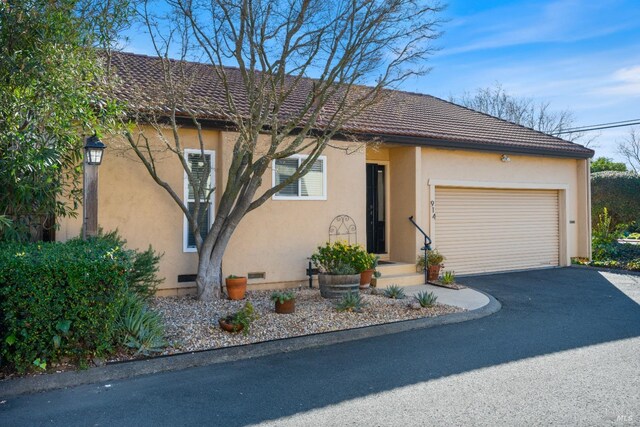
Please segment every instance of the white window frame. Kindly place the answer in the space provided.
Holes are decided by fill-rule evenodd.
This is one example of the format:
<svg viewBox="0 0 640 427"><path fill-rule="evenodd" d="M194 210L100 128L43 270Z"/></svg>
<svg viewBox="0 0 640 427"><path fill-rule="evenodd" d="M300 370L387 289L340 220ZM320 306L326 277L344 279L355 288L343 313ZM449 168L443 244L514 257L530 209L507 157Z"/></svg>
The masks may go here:
<svg viewBox="0 0 640 427"><path fill-rule="evenodd" d="M210 167L211 179L211 187L215 189L215 164L216 166L215 157L215 150L185 149L183 154L188 165L188 158L189 154L199 154L210 155L211 161ZM190 247L188 246L189 224L186 215L183 215L183 252L188 253L198 252L196 246ZM183 175L184 195L183 200L188 209L188 203L195 200L189 199L189 183L187 174L185 170ZM213 224L215 204L215 190L211 195L209 201L209 222L210 228Z"/></svg>
<svg viewBox="0 0 640 427"><path fill-rule="evenodd" d="M273 200L327 200L327 173L328 175L327 166L327 160L326 156L319 156L317 160L321 161L323 166L323 195L319 196L286 196L275 194L272 197ZM273 160L272 165L272 187L276 187L276 160ZM289 159L294 158L299 160L308 158L310 156L303 154L295 154L287 157ZM297 179L298 187L298 194L301 194L301 179ZM300 160L298 163L298 168L300 165Z"/></svg>

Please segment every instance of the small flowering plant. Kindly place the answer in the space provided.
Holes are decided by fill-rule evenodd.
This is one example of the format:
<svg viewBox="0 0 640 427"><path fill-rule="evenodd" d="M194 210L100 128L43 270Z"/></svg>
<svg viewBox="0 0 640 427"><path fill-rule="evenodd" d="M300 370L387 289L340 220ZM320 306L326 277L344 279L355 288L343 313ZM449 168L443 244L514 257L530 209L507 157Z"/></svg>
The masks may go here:
<svg viewBox="0 0 640 427"><path fill-rule="evenodd" d="M327 242L324 246L319 246L311 258L314 264L319 268L321 272L328 274L356 274L367 270L376 268L379 259L376 255L370 254L361 246L357 244L349 244L339 241L332 244Z"/></svg>
<svg viewBox="0 0 640 427"><path fill-rule="evenodd" d="M329 274L358 274L354 246L357 246L338 241L332 244L327 242L324 246L318 246L317 250L311 257L312 262L322 273Z"/></svg>

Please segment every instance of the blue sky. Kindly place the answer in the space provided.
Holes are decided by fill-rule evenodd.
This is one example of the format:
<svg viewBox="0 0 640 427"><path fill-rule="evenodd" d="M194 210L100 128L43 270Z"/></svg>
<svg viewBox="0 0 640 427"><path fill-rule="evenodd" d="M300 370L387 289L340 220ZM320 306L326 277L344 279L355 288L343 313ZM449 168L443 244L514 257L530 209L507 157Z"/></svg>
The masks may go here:
<svg viewBox="0 0 640 427"><path fill-rule="evenodd" d="M551 1L493 1L451 0L445 14L449 21L444 26L445 34L437 42L441 50L435 54L431 61L433 69L430 74L405 84L407 90L427 93L444 98L500 82L510 94L550 102L552 108L573 110L577 126L640 118L640 1L565 0ZM596 156L620 157L615 153L616 141L625 136L629 128L619 128L600 132L595 142Z"/></svg>
<svg viewBox="0 0 640 427"><path fill-rule="evenodd" d="M499 82L512 95L550 102L553 109L567 109L574 112L577 125L587 125L640 118L640 0L611 0L501 1L451 0L444 14L448 21L443 25L444 35L435 43L441 48L431 59L432 72L428 75L405 82L403 89L431 94L445 99ZM617 141L626 135L628 128L599 131L595 143L596 155L619 159L615 149ZM126 50L142 53L151 53L148 45L139 34L132 34Z"/></svg>

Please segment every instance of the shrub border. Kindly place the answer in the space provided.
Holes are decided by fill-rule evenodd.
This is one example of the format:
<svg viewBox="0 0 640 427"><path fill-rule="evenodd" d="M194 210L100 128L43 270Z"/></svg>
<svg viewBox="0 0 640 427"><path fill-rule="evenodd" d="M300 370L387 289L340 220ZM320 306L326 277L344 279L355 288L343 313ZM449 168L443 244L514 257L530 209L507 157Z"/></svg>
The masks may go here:
<svg viewBox="0 0 640 427"><path fill-rule="evenodd" d="M484 306L474 310L433 317L401 321L338 331L321 333L267 341L258 343L163 356L153 358L112 363L102 367L90 368L84 371L71 371L54 374L43 374L38 376L9 379L0 381L0 398L94 383L117 380L169 371L174 371L197 367L294 351L363 339L479 319L498 312L502 307L501 303L489 294L475 289L474 290L487 296L490 301Z"/></svg>

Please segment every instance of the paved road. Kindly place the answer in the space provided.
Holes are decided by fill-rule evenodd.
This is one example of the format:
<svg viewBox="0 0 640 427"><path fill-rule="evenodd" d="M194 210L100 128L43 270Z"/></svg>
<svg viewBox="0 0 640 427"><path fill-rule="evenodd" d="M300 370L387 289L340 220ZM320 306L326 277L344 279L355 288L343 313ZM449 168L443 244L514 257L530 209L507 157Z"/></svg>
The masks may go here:
<svg viewBox="0 0 640 427"><path fill-rule="evenodd" d="M612 275L574 268L548 270L467 278L468 284L491 293L504 304L501 312L480 320L352 342L328 347L112 382L86 386L12 398L0 404L0 425L155 425L209 425L234 426L254 424L295 426L394 425L640 425L640 277Z"/></svg>

